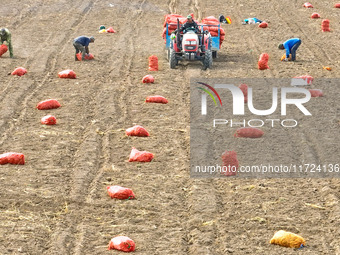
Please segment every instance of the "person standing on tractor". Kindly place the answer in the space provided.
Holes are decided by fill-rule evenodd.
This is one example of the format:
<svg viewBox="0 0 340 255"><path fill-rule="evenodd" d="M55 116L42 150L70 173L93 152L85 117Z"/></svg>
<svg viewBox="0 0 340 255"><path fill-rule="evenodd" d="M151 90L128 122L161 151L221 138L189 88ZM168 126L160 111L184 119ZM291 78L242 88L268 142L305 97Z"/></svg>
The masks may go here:
<svg viewBox="0 0 340 255"><path fill-rule="evenodd" d="M90 38L84 36L80 36L76 38L75 38L73 42L73 46L74 46L76 50L75 57L75 61L78 61L77 55L80 51L82 54L82 60L85 60L85 54L89 54L89 43L93 43L95 39L94 38L92 35Z"/></svg>
<svg viewBox="0 0 340 255"><path fill-rule="evenodd" d="M285 61L295 61L296 59L296 52L301 43L301 39L297 38L293 38L288 40L283 43L280 43L278 46L279 49L284 50L285 48L286 52L286 58L282 59Z"/></svg>
<svg viewBox="0 0 340 255"><path fill-rule="evenodd" d="M187 22L182 25L180 29L180 32L182 32L188 29L189 28L194 28L196 33L199 30L198 27L197 23L193 20L191 15L188 15L187 18Z"/></svg>
<svg viewBox="0 0 340 255"><path fill-rule="evenodd" d="M10 57L13 58L13 49L11 39L11 35L10 31L6 28L1 28L0 31L0 43L1 45L4 44L5 40L7 42L10 54Z"/></svg>

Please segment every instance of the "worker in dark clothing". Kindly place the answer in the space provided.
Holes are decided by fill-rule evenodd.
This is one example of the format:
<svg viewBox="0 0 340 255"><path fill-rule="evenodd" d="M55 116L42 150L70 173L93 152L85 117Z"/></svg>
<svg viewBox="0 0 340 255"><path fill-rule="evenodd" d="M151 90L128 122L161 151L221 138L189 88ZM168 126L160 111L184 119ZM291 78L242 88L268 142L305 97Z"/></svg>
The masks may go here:
<svg viewBox="0 0 340 255"><path fill-rule="evenodd" d="M301 39L297 38L293 38L283 42L285 43L280 43L278 47L279 49L284 50L285 48L286 54L286 58L283 60L288 61L295 61L296 59L296 52L301 43Z"/></svg>
<svg viewBox="0 0 340 255"><path fill-rule="evenodd" d="M187 18L187 22L182 25L180 29L180 32L184 32L182 31L187 32L184 30L187 30L189 28L194 28L196 33L199 30L198 27L197 23L193 20L191 15L188 15Z"/></svg>
<svg viewBox="0 0 340 255"><path fill-rule="evenodd" d="M80 51L82 54L82 60L86 59L85 58L85 54L89 54L89 43L93 43L95 39L94 38L92 35L90 38L84 36L80 36L80 37L75 38L73 42L73 46L75 47L76 51L75 60L78 61L77 55Z"/></svg>
<svg viewBox="0 0 340 255"><path fill-rule="evenodd" d="M1 28L0 31L0 44L2 45L6 41L8 45L10 56L12 59L13 57L13 49L11 39L11 35L10 31L6 28Z"/></svg>

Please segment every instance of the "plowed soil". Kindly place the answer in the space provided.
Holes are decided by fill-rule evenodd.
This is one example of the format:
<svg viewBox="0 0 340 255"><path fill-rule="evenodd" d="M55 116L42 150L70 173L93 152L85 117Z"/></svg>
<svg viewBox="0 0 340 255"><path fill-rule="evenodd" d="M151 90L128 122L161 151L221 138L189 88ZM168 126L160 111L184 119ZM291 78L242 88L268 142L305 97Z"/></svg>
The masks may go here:
<svg viewBox="0 0 340 255"><path fill-rule="evenodd" d="M270 1L164 0L58 0L2 0L0 5L1 27L8 27L12 33L15 59L10 59L8 52L0 58L0 153L11 151L25 153L26 162L24 166L0 165L0 254L119 254L120 251L107 251L109 240L116 235L127 235L136 242L136 254L182 255L239 254L340 254L340 181L336 179L247 179L190 179L190 133L189 90L190 78L259 77L287 78L308 73L316 78L338 78L340 67L339 33L340 29L340 10L333 8L335 1L315 1L313 9L302 8L303 1L276 0ZM192 12L199 19L212 15L216 17L221 13L232 17L233 25L223 25L227 35L212 69L203 72L200 62L180 64L174 71L170 69L166 57L164 42L161 36L164 14L177 13L184 16ZM296 133L290 133L271 149L288 162L292 154L301 163L339 163L339 124L339 87L323 87L325 95L316 105L315 115L327 112L329 119L327 128L302 128ZM307 247L297 250L270 245L269 240L280 228L300 234L307 240ZM72 40L79 35L95 36L96 40L89 48L96 58L92 61L75 62ZM277 44L291 37L301 37L302 43L297 54L297 62L287 63L278 61L283 53L277 49ZM110 185L119 185L133 189L137 199L127 201L111 200L105 189ZM132 147L153 152L156 158L150 163L129 163L128 158ZM141 80L148 72L148 58L151 54L159 57L159 71L150 73L156 78L155 84L142 84ZM127 137L124 130L136 124L144 126L150 133L149 138ZM35 107L37 103L48 98L56 98L62 105L61 109L38 111ZM256 158L265 161L274 156L266 152L276 136L264 137ZM242 26L240 21L249 17L257 17L269 22L269 28L263 29L250 25ZM330 20L331 33L321 33L321 20L312 20L310 16L313 11ZM269 70L261 71L257 69L257 59L263 51L270 55ZM162 95L170 101L168 105L148 104L143 102L149 95ZM75 80L59 79L57 73L65 69L72 69L78 74ZM56 116L58 122L56 126L40 125L40 118L48 114ZM24 66L29 72L21 78L7 75L18 66ZM98 34L99 25L111 26L118 32L114 34ZM322 66L332 66L332 71L323 70ZM253 157L241 163L251 165Z"/></svg>

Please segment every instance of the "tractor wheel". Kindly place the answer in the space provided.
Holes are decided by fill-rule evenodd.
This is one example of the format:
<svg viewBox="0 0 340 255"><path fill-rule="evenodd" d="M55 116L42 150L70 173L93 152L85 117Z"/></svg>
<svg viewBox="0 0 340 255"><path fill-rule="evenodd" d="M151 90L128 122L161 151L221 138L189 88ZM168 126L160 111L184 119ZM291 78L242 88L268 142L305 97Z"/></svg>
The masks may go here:
<svg viewBox="0 0 340 255"><path fill-rule="evenodd" d="M210 50L206 50L205 55L205 57L203 63L204 68L202 69L206 70L207 68L211 68L212 66L212 51Z"/></svg>
<svg viewBox="0 0 340 255"><path fill-rule="evenodd" d="M174 49L169 49L169 61L170 67L171 69L175 69L176 66L178 61L177 62L176 55Z"/></svg>

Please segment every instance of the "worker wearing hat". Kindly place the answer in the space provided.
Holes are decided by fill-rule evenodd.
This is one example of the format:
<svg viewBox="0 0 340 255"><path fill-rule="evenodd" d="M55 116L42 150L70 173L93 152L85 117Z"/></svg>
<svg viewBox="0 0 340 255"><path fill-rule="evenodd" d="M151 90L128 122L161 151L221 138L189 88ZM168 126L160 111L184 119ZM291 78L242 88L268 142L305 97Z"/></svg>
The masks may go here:
<svg viewBox="0 0 340 255"><path fill-rule="evenodd" d="M188 15L187 18L187 22L181 26L180 31L181 32L187 30L189 28L194 28L196 33L198 30L198 26L197 24L193 19L191 15Z"/></svg>
<svg viewBox="0 0 340 255"><path fill-rule="evenodd" d="M296 59L296 52L301 43L301 39L297 38L293 38L288 40L283 43L280 43L278 46L279 49L284 50L285 48L286 52L286 58L282 60L289 61L295 61Z"/></svg>
<svg viewBox="0 0 340 255"><path fill-rule="evenodd" d="M1 28L0 31L0 44L2 45L6 41L8 45L10 56L12 59L13 57L13 49L11 39L11 35L10 31L6 28Z"/></svg>
<svg viewBox="0 0 340 255"><path fill-rule="evenodd" d="M94 38L92 35L89 39L89 37L82 36L78 36L80 37L75 38L73 42L73 46L75 47L76 51L75 56L75 60L78 61L77 55L80 51L82 54L82 60L86 59L85 58L85 54L89 54L89 43L93 43L95 39Z"/></svg>

